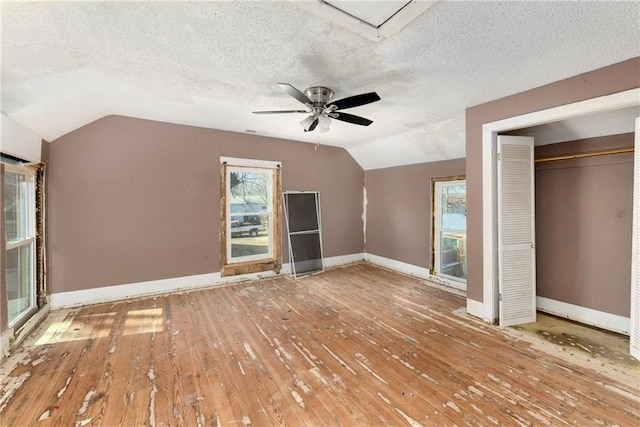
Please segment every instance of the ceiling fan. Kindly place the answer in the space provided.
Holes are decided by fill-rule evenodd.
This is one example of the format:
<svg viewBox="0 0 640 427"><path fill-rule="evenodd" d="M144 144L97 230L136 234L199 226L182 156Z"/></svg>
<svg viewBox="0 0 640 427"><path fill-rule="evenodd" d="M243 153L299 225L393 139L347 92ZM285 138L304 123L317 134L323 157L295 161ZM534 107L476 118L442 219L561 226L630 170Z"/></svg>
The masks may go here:
<svg viewBox="0 0 640 427"><path fill-rule="evenodd" d="M300 122L305 132L309 132L318 128L319 131L324 132L328 131L331 121L330 119L334 119L363 126L369 126L372 121L363 117L341 112L342 110L368 104L377 101L381 99L376 92L371 92L353 96L334 101L332 99L334 93L331 89L321 86L313 86L306 89L304 93L287 83L278 83L279 87L285 91L294 98L306 106L308 110L287 110L265 111L254 111L253 114L272 114L295 113L306 113L310 115Z"/></svg>

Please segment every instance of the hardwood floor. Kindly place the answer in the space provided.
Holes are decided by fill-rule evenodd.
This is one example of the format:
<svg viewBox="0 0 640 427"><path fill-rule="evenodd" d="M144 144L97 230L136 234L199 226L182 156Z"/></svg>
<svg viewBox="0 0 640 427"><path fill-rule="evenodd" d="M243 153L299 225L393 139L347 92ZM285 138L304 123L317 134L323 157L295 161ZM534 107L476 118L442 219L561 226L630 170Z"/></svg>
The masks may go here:
<svg viewBox="0 0 640 427"><path fill-rule="evenodd" d="M583 366L575 365L539 350L504 331L464 315L465 299L411 278L363 263L296 280L284 277L200 291L53 312L18 356L23 359L1 378L0 423L8 426L137 425L249 426L278 425L392 425L640 425L640 388L623 384ZM637 366L629 368L629 375L638 374Z"/></svg>

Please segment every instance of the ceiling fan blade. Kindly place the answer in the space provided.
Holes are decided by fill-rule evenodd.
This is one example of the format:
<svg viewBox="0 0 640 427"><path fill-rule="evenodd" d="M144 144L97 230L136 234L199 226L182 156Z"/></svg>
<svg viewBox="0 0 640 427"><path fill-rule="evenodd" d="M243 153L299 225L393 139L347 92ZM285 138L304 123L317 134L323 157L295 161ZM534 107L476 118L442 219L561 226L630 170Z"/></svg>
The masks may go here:
<svg viewBox="0 0 640 427"><path fill-rule="evenodd" d="M341 99L330 103L329 105L335 105L337 110L345 109L359 106L367 104L378 101L381 99L376 92L370 92Z"/></svg>
<svg viewBox="0 0 640 427"><path fill-rule="evenodd" d="M331 118L342 121L354 124L365 126L369 126L374 121L362 117L346 113L339 112L335 112L330 115Z"/></svg>
<svg viewBox="0 0 640 427"><path fill-rule="evenodd" d="M312 101L303 93L291 85L287 83L278 83L278 85L281 89L285 90L288 94L296 99L300 102L304 104L312 104Z"/></svg>
<svg viewBox="0 0 640 427"><path fill-rule="evenodd" d="M295 113L309 113L309 111L305 110L276 110L272 111L253 111L254 114L276 114Z"/></svg>

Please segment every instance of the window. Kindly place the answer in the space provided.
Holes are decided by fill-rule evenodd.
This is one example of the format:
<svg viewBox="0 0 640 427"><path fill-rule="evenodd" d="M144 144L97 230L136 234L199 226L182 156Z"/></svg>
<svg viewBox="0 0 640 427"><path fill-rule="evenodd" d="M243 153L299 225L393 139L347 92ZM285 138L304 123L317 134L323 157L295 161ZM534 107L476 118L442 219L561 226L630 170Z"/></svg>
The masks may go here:
<svg viewBox="0 0 640 427"><path fill-rule="evenodd" d="M8 321L9 326L16 326L27 318L36 309L35 290L36 283L35 266L35 171L31 169L9 165L5 165L3 194L4 193L5 224L6 246L6 274Z"/></svg>
<svg viewBox="0 0 640 427"><path fill-rule="evenodd" d="M458 179L434 180L434 193L433 197L434 203L434 231L433 235L434 245L434 275L457 281L466 282L467 269L466 260L466 181Z"/></svg>
<svg viewBox="0 0 640 427"><path fill-rule="evenodd" d="M222 227L224 231L221 248L223 264L222 275L240 274L274 269L278 271L280 258L278 205L279 183L279 167L272 165L272 162L244 161L233 159L234 165L230 161L223 165L224 197L224 216L222 220Z"/></svg>

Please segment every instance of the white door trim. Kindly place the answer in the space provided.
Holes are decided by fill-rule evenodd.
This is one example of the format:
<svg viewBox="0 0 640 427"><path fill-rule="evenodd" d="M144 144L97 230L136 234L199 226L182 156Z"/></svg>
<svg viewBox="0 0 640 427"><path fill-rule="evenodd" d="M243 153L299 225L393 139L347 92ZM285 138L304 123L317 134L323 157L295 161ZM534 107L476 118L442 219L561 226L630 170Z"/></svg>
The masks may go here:
<svg viewBox="0 0 640 427"><path fill-rule="evenodd" d="M584 115L640 105L640 87L626 91L547 109L484 124L482 131L482 174L483 196L483 319L492 323L498 318L497 283L497 247L496 194L496 137L498 133L552 122Z"/></svg>
<svg viewBox="0 0 640 427"><path fill-rule="evenodd" d="M630 331L630 354L640 361L640 223L640 137L640 117L636 118L635 127L634 146L635 150L634 157L634 172L633 217L632 236L631 290Z"/></svg>

